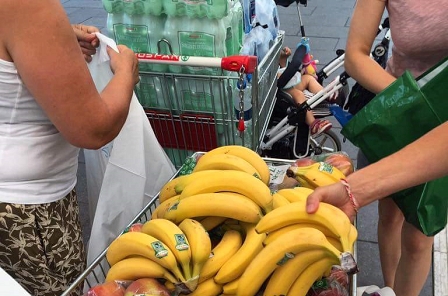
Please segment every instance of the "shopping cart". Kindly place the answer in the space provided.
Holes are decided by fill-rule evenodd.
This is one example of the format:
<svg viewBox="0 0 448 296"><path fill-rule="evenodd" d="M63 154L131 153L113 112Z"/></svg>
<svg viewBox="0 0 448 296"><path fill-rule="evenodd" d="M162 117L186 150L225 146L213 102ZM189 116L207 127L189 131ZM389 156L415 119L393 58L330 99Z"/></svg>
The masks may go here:
<svg viewBox="0 0 448 296"><path fill-rule="evenodd" d="M86 269L69 287L61 296L65 296L70 295L71 292L75 291L81 287L86 290L96 285L103 283L110 266L106 258L107 247ZM159 204L158 199L158 195L156 195L136 216L130 223L123 228L123 231L135 223L143 223L151 219L152 214ZM294 160L285 160L270 158L263 158L268 165L272 168L279 166L290 165L294 163ZM350 282L350 296L355 296L356 294L357 282L356 273L349 276ZM204 152L196 152L188 157L195 159L204 154ZM353 257L357 261L357 246L355 241ZM174 178L179 175L183 168L181 167L173 177ZM278 171L271 169L271 177Z"/></svg>
<svg viewBox="0 0 448 296"><path fill-rule="evenodd" d="M251 88L252 115L251 124L243 130L239 117L239 111L235 103L238 98L237 82L241 79L241 75L251 72L252 69L245 69L246 73L242 73L240 68L230 64L222 65L220 58L207 58L149 54L136 54L142 66L140 70L141 81L136 88L136 94L145 110L158 140L175 166L179 168L187 156L197 151L208 151L219 146L234 144L243 145L257 152L266 129L275 101L278 61L283 42L283 35L279 34L271 46L269 51L253 70Z"/></svg>

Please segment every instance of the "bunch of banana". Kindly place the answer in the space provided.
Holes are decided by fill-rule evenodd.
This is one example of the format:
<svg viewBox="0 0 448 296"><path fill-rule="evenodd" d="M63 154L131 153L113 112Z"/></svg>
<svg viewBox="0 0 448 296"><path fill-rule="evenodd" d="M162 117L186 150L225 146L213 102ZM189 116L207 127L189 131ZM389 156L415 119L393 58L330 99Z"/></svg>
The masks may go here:
<svg viewBox="0 0 448 296"><path fill-rule="evenodd" d="M338 169L327 163L323 162L318 162L311 165L302 167L292 166L288 169L288 175L293 177L297 179L302 187L306 187L312 189L322 186L330 185L339 181L345 178L345 175Z"/></svg>
<svg viewBox="0 0 448 296"><path fill-rule="evenodd" d="M153 236L142 232L127 232L116 238L110 245L106 253L106 258L111 266L107 276L107 280L122 279L137 279L144 275L159 278L164 278L175 283L185 282L186 278L179 268L177 259L171 250L164 243Z"/></svg>
<svg viewBox="0 0 448 296"><path fill-rule="evenodd" d="M321 203L317 211L313 214L308 214L306 211L306 200L301 201L296 201L286 206L282 206L275 209L264 216L258 223L255 230L259 233L272 233L286 226L297 224L312 224L314 229L319 229L328 237L332 237L340 241L342 247L342 251L346 252L353 253L353 245L357 237L357 233L356 229L351 223L347 216L338 208L326 203Z"/></svg>
<svg viewBox="0 0 448 296"><path fill-rule="evenodd" d="M269 244L265 246L251 262L239 279L236 296L251 296L255 295L265 281L274 273L282 267L290 267L292 271L290 277L290 283L283 284L281 279L277 282L273 282L270 289L288 289L287 285L292 285L295 281L293 274L297 274L312 264L309 259L311 251L320 251L313 259L317 258L316 260L326 259L328 271L331 266L339 262L341 252L328 242L324 234L315 228L301 228L294 229L280 236ZM314 278L308 287L319 277L323 275L323 272L319 274L311 274L305 279ZM302 259L296 259L296 263L291 268L289 263L297 257L301 257ZM288 295L285 293L266 293L263 295ZM290 294L293 295L303 295L301 294Z"/></svg>

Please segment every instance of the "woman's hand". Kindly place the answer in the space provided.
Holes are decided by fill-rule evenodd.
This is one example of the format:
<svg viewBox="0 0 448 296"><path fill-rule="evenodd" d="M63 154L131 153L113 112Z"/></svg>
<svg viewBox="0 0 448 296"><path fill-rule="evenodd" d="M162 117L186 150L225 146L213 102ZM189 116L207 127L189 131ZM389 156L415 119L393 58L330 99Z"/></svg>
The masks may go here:
<svg viewBox="0 0 448 296"><path fill-rule="evenodd" d="M346 188L344 184L340 182L334 184L326 186L316 188L313 193L308 196L307 201L307 206L306 208L307 212L311 214L317 211L320 202L325 202L337 207L343 211L349 218L352 223L356 216L356 211L354 206L349 196Z"/></svg>
<svg viewBox="0 0 448 296"><path fill-rule="evenodd" d="M80 24L76 24L71 26L72 27L77 38L78 42L80 46L85 59L88 63L93 59L90 57L96 53L96 49L99 45L99 41L97 37L94 33L99 31L99 29L93 26L88 26Z"/></svg>
<svg viewBox="0 0 448 296"><path fill-rule="evenodd" d="M131 49L124 45L117 45L119 51L118 53L110 47L107 47L107 52L111 59L110 64L112 72L116 75L123 73L131 76L133 81L134 85L138 83L140 79L139 77L138 60L135 54Z"/></svg>

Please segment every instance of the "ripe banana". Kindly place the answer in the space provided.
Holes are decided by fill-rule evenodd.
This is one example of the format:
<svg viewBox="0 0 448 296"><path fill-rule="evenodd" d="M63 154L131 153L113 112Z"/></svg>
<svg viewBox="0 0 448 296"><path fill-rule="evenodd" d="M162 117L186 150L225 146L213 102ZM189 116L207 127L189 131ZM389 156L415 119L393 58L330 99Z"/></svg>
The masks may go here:
<svg viewBox="0 0 448 296"><path fill-rule="evenodd" d="M259 172L248 162L240 157L227 154L213 154L209 155L206 153L200 157L193 171L194 172L202 171L207 170L235 170L244 172L257 178L261 180Z"/></svg>
<svg viewBox="0 0 448 296"><path fill-rule="evenodd" d="M327 237L327 240L336 248L340 251L342 252L344 251L342 247L341 241L339 239L332 237Z"/></svg>
<svg viewBox="0 0 448 296"><path fill-rule="evenodd" d="M245 222L256 223L261 219L262 215L261 210L258 205L243 195L232 193L223 193L208 193L198 194L182 198L168 209L164 216L165 219L169 219L178 225L183 220L187 218L206 216L218 216L231 218Z"/></svg>
<svg viewBox="0 0 448 296"><path fill-rule="evenodd" d="M284 197L290 202L301 201L306 200L309 194L310 195L313 191L314 190L304 187L294 187L296 188L292 188L282 189L277 192Z"/></svg>
<svg viewBox="0 0 448 296"><path fill-rule="evenodd" d="M182 268L183 274L186 280L191 278L190 262L191 260L191 252L188 240L185 235L179 227L175 224L169 220L165 219L154 219L148 221L144 223L142 227L141 232L145 233L154 237L162 242L169 248L176 258L179 264Z"/></svg>
<svg viewBox="0 0 448 296"><path fill-rule="evenodd" d="M292 286L297 278L309 265L313 264L319 260L325 258L327 255L324 250L310 250L298 254L293 258L288 261L282 266L276 268L269 280L265 289L264 295L286 295L291 286ZM335 264L337 264L337 260L335 260Z"/></svg>
<svg viewBox="0 0 448 296"><path fill-rule="evenodd" d="M264 247L283 234L290 231L294 229L305 228L307 227L314 228L322 232L327 238L335 235L325 227L321 225L317 224L309 223L293 223L295 224L288 225L272 231L268 233L264 241L263 242ZM339 240L339 238L335 237L335 239Z"/></svg>
<svg viewBox="0 0 448 296"><path fill-rule="evenodd" d="M169 198L158 205L153 211L151 215L151 219L163 218L168 208L169 209L173 204L177 203L180 198L180 195L176 195L174 196Z"/></svg>
<svg viewBox="0 0 448 296"><path fill-rule="evenodd" d="M200 273L199 278L199 284L209 279L212 279L223 265L241 248L242 244L242 237L240 232L235 230L227 230L224 234L219 243L213 248L212 252L213 256L210 257L205 263Z"/></svg>
<svg viewBox="0 0 448 296"><path fill-rule="evenodd" d="M289 296L305 296L315 281L318 280L326 273L330 270L332 265L334 265L334 261L330 258L326 257L308 266L297 278L286 295Z"/></svg>
<svg viewBox="0 0 448 296"><path fill-rule="evenodd" d="M227 154L239 157L247 161L259 172L261 180L267 185L269 185L270 179L270 171L268 166L264 160L254 151L244 146L236 145L228 145L226 146L221 146L207 152L208 155L221 154Z"/></svg>
<svg viewBox="0 0 448 296"><path fill-rule="evenodd" d="M328 254L327 257L339 258L340 252L329 243L323 233L316 229L312 228L299 228L291 231L281 236L261 250L261 251L252 261L241 276L239 281L237 295L242 296L252 296L257 292L263 283L276 268L284 264L298 254L302 252L318 249L323 250Z"/></svg>
<svg viewBox="0 0 448 296"><path fill-rule="evenodd" d="M255 257L263 248L263 241L266 237L266 234L260 234L256 233L255 228L255 224L243 223L242 224L245 234L245 238L243 243L240 249L228 260L224 263L217 273L214 278L217 283L222 284L228 283L240 277L243 273L246 268Z"/></svg>
<svg viewBox="0 0 448 296"><path fill-rule="evenodd" d="M343 247L344 251L348 251L352 250L349 240L349 233L352 225L346 214L338 208L326 203L320 203L318 210L313 214L308 214L306 211L306 201L301 202L297 201L288 206L278 208L270 212L263 217L256 226L256 230L258 233L269 232L291 224L300 223L307 223L318 224L327 228L333 233L333 236L339 238Z"/></svg>
<svg viewBox="0 0 448 296"><path fill-rule="evenodd" d="M196 284L203 266L210 256L212 247L209 235L207 231L203 227L201 223L195 220L191 219L184 219L179 225L179 227L183 232L186 236L189 242L191 250L191 273L192 279L196 279Z"/></svg>
<svg viewBox="0 0 448 296"><path fill-rule="evenodd" d="M266 212L271 211L273 202L269 187L260 180L250 175L240 171L230 170L223 170L218 173L209 175L208 178L198 178L194 180L185 187L180 196L183 198L201 193L218 192L226 191L239 193L250 199L262 208Z"/></svg>
<svg viewBox="0 0 448 296"><path fill-rule="evenodd" d="M236 295L238 287L239 279L240 278L236 278L236 279L230 282L223 285L223 294L226 295Z"/></svg>
<svg viewBox="0 0 448 296"><path fill-rule="evenodd" d="M273 209L275 209L282 206L290 204L289 200L287 199L283 196L277 192L276 192L272 195L273 203Z"/></svg>
<svg viewBox="0 0 448 296"><path fill-rule="evenodd" d="M211 278L199 284L195 290L191 293L187 295L189 296L216 296L221 295L223 289L222 286L214 282L213 278Z"/></svg>
<svg viewBox="0 0 448 296"><path fill-rule="evenodd" d="M292 167L290 168L294 173L296 177L299 177L298 182L305 180L305 182L315 188L321 186L331 185L332 184L340 181L340 180L345 178L344 174L340 170L333 166L324 162L318 162L309 166L303 167Z"/></svg>
<svg viewBox="0 0 448 296"><path fill-rule="evenodd" d="M148 259L144 257L133 257L131 258L126 258L118 262L111 267L108 272L105 281L107 282L117 280L135 280L148 277L151 278L161 278L166 279L168 282L175 283L179 282L176 279L168 270L152 260Z"/></svg>
<svg viewBox="0 0 448 296"><path fill-rule="evenodd" d="M356 228L353 224L351 224L351 228L349 234L349 244L351 247L350 253L353 254L354 250L354 245L358 237L358 232Z"/></svg>
<svg viewBox="0 0 448 296"><path fill-rule="evenodd" d="M159 196L159 202L161 203L168 199L168 198L172 197L181 193L183 189L188 183L197 178L207 178L207 175L216 171L217 170L208 170L206 171L202 171L186 175L182 175L175 177L177 178L172 179L165 184L160 191Z"/></svg>
<svg viewBox="0 0 448 296"><path fill-rule="evenodd" d="M205 217L199 221L207 231L209 231L220 225L227 219L226 217L212 216L208 216L206 217Z"/></svg>
<svg viewBox="0 0 448 296"><path fill-rule="evenodd" d="M176 259L173 254L168 248L167 246L157 239L150 235L140 232L128 232L121 235L112 242L106 252L106 258L111 266L124 259L131 256L141 256L152 260L173 273L180 281L184 282L185 279L178 266Z"/></svg>

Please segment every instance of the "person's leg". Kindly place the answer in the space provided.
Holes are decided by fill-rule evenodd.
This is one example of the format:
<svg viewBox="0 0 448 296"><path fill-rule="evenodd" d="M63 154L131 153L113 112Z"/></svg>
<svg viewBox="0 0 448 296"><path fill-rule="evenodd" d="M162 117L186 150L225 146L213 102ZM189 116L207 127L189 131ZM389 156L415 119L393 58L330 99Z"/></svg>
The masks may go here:
<svg viewBox="0 0 448 296"><path fill-rule="evenodd" d="M411 224L405 221L403 227L401 242L401 256L396 273L394 286L393 287L397 296L418 296L425 283L430 270L432 258L432 249L434 238L425 235Z"/></svg>
<svg viewBox="0 0 448 296"><path fill-rule="evenodd" d="M305 102L306 99L304 93L294 87L290 88L285 91L290 94L296 103L298 105L299 105L304 102ZM305 121L308 126L310 126L315 120L315 118L312 112L311 111L307 111L306 114Z"/></svg>
<svg viewBox="0 0 448 296"><path fill-rule="evenodd" d="M401 254L401 236L404 218L399 208L391 198L386 198L379 201L378 206L379 217L378 222L378 242L381 265L385 286L394 287L394 281Z"/></svg>
<svg viewBox="0 0 448 296"><path fill-rule="evenodd" d="M316 93L323 89L322 85L312 76L307 74L301 76L301 82L295 86L298 89L302 91L307 90L315 94Z"/></svg>
<svg viewBox="0 0 448 296"><path fill-rule="evenodd" d="M52 203L37 205L27 205L0 203L0 213L4 213L3 222L0 228L0 266L23 286L31 295L48 296L60 295L86 268L84 249L79 221L79 213L74 190L63 199ZM82 294L81 290L73 292L73 296Z"/></svg>

